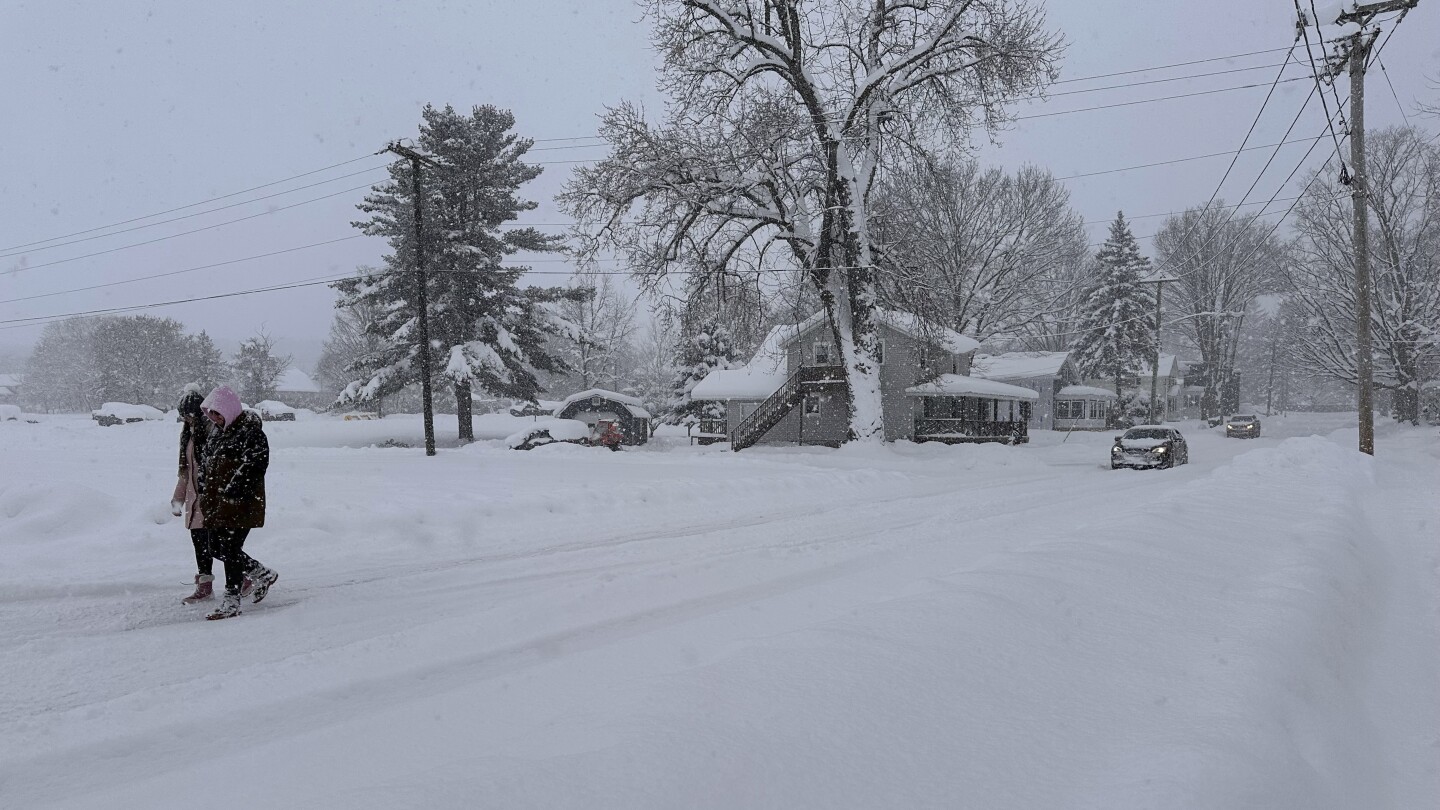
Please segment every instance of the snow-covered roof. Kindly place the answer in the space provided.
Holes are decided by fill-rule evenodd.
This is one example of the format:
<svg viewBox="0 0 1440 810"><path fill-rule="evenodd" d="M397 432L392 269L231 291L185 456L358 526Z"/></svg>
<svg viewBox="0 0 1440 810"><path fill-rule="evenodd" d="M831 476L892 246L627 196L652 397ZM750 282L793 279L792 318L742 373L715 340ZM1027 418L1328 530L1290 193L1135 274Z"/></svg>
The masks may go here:
<svg viewBox="0 0 1440 810"><path fill-rule="evenodd" d="M1062 367L1069 356L1069 352L1010 352L997 355L982 355L975 358L971 368L971 375L993 380L1008 380L1059 376Z"/></svg>
<svg viewBox="0 0 1440 810"><path fill-rule="evenodd" d="M1033 401L1038 399L1038 393L1030 389L983 378L956 374L945 374L932 381L907 388L905 394L915 396L972 396L995 399Z"/></svg>
<svg viewBox="0 0 1440 810"><path fill-rule="evenodd" d="M691 389L691 397L698 400L766 399L783 385L786 378L783 369L769 370L768 364L762 363L757 367L746 366L736 369L714 369Z"/></svg>
<svg viewBox="0 0 1440 810"><path fill-rule="evenodd" d="M0 387L13 389L19 387L23 384L23 375L12 373L0 373Z"/></svg>
<svg viewBox="0 0 1440 810"><path fill-rule="evenodd" d="M1172 354L1165 354L1161 353L1160 358L1159 370L1161 376L1175 376L1179 369L1177 357ZM1152 371L1148 359L1141 366L1138 376L1147 379L1152 376Z"/></svg>
<svg viewBox="0 0 1440 810"><path fill-rule="evenodd" d="M976 350L979 346L978 341L946 327L933 323L911 313L893 310L877 309L876 315L879 322L918 340L935 342L952 353L961 354ZM792 341L798 336L823 322L825 314L822 309L797 325L777 328L770 334L775 337L778 330L787 329L786 333L779 335L778 345L782 347Z"/></svg>
<svg viewBox="0 0 1440 810"><path fill-rule="evenodd" d="M1061 389L1057 392L1056 397L1079 398L1095 398L1116 399L1116 392L1092 386L1080 385L1071 385Z"/></svg>
<svg viewBox="0 0 1440 810"><path fill-rule="evenodd" d="M320 393L320 388L311 378L308 374L297 368L292 367L286 370L277 384L276 391L290 393Z"/></svg>
<svg viewBox="0 0 1440 810"><path fill-rule="evenodd" d="M639 418L650 418L651 416L640 399L604 389L593 388L570 395L560 402L552 413L558 414L562 412L573 403L597 396L623 404L632 416Z"/></svg>

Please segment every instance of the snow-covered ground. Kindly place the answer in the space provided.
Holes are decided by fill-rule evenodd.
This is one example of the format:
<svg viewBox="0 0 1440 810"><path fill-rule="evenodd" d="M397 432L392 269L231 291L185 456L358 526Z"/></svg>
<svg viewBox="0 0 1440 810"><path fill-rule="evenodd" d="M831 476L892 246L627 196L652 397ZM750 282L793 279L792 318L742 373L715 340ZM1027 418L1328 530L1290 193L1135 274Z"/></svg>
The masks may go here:
<svg viewBox="0 0 1440 810"><path fill-rule="evenodd" d="M380 442L420 443L419 420L273 422L269 523L246 548L282 575L269 600L236 619L212 624L179 603L192 573L188 537L167 511L178 427L168 421L103 428L83 417L45 417L40 424L0 423L0 808L180 808L236 802L270 808L1167 808L1418 808L1440 796L1440 435L1385 424L1374 462L1355 453L1349 415L1267 417L1261 440L1230 440L1185 424L1192 464L1171 471L1109 471L1109 434L1038 434L1030 446L755 449L738 454L670 438L619 454L567 445L515 453L499 444L522 420L486 416L477 432L489 440L433 457ZM453 419L441 419L443 447L454 447Z"/></svg>

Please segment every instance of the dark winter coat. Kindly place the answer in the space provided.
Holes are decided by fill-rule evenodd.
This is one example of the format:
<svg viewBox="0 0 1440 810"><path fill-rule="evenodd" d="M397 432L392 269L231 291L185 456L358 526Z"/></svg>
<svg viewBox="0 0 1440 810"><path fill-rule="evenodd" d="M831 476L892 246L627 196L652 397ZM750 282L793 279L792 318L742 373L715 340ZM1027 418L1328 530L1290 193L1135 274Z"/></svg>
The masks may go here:
<svg viewBox="0 0 1440 810"><path fill-rule="evenodd" d="M206 440L201 464L200 503L206 527L212 529L260 528L264 525L266 498L264 480L269 460L269 448L260 417L252 411L244 411L232 423L211 433Z"/></svg>

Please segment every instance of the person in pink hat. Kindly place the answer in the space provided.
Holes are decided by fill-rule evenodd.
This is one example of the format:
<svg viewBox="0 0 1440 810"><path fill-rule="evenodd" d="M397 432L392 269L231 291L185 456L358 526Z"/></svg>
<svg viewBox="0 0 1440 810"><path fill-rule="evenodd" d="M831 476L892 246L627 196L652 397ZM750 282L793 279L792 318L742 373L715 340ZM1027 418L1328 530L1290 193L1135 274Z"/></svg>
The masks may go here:
<svg viewBox="0 0 1440 810"><path fill-rule="evenodd" d="M257 413L245 410L238 395L227 386L220 386L210 393L199 406L215 427L205 444L200 465L199 502L209 537L211 555L225 564L225 594L220 605L206 619L221 619L239 615L243 588L247 577L253 582L253 603L262 602L279 575L244 552L243 545L251 530L264 526L266 501L264 480L269 460L269 449L261 418Z"/></svg>

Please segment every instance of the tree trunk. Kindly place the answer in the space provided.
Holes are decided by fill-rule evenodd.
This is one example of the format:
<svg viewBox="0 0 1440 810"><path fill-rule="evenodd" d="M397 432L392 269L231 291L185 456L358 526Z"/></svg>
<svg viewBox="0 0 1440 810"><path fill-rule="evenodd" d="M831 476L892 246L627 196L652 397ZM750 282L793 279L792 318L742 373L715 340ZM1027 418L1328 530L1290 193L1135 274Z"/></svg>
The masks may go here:
<svg viewBox="0 0 1440 810"><path fill-rule="evenodd" d="M454 387L455 393L459 438L461 442L469 442L474 440L473 420L471 393L471 385L469 381L455 383Z"/></svg>

